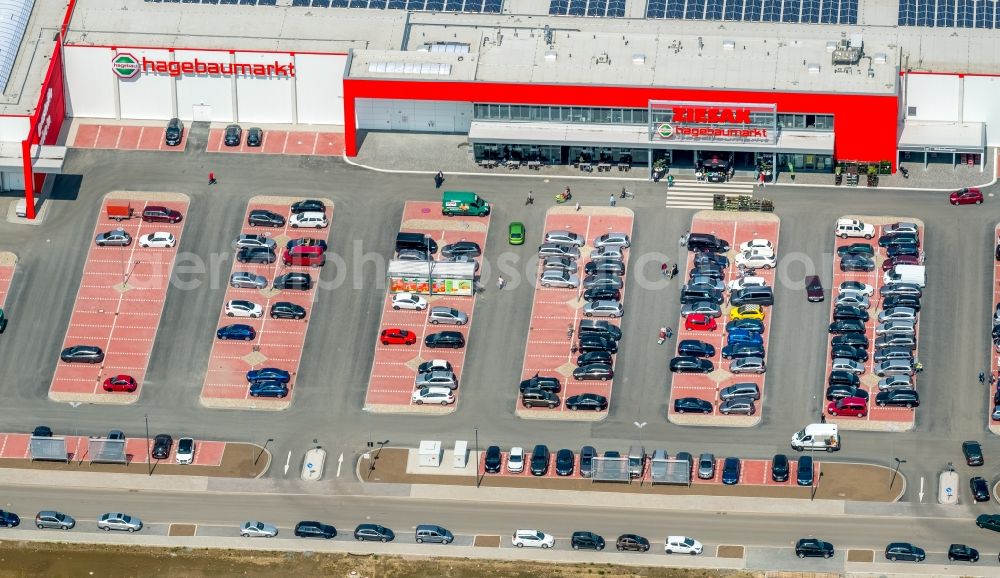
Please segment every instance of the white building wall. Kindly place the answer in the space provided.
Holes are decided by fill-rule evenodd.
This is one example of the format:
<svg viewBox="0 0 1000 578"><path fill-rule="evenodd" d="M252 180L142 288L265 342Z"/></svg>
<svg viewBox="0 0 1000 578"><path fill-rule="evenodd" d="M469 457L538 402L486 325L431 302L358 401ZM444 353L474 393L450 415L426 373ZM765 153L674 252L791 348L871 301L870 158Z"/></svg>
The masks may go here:
<svg viewBox="0 0 1000 578"><path fill-rule="evenodd" d="M469 102L427 101L409 101L389 99L356 99L356 112L358 128L374 130L414 131L452 133L468 133L473 115L473 104Z"/></svg>
<svg viewBox="0 0 1000 578"><path fill-rule="evenodd" d="M237 77L237 96L238 100L237 121L248 123L271 123L286 124L294 122L294 114L293 83L292 78L283 76L259 77L242 75ZM277 61L282 64L293 63L291 54L273 53L241 53L236 54L236 63L261 64L273 64Z"/></svg>
<svg viewBox="0 0 1000 578"><path fill-rule="evenodd" d="M5 191L18 190L24 190L25 186L24 175L23 171L12 171L0 173L0 189Z"/></svg>
<svg viewBox="0 0 1000 578"><path fill-rule="evenodd" d="M296 74L296 98L298 122L304 124L317 124L344 125L343 109L343 77L347 59L346 55L295 54Z"/></svg>
<svg viewBox="0 0 1000 578"><path fill-rule="evenodd" d="M211 120L217 122L231 122L235 120L232 89L232 80L231 76L184 74L176 78L177 104L177 116L183 120L192 120L193 105L211 105ZM196 59L206 63L228 64L230 60L229 52L178 50L175 53L177 61L192 61Z"/></svg>
<svg viewBox="0 0 1000 578"><path fill-rule="evenodd" d="M989 77L967 76L964 80L964 121L986 123L987 135L987 142L989 146L1000 146L1000 104L998 104L998 95L1000 95L1000 77Z"/></svg>
<svg viewBox="0 0 1000 578"><path fill-rule="evenodd" d="M30 127L30 121L29 117L23 116L9 116L7 117L0 117L0 141L7 142L14 142L19 143L27 138Z"/></svg>
<svg viewBox="0 0 1000 578"><path fill-rule="evenodd" d="M909 119L931 121L950 121L954 122L960 120L960 87L961 79L956 75L937 75L911 74L907 77L907 97L905 117ZM915 106L915 114L911 113Z"/></svg>
<svg viewBox="0 0 1000 578"><path fill-rule="evenodd" d="M173 116L172 80L168 73L141 72L132 78L118 78L121 118L126 119L145 119L168 120ZM172 59L169 51L162 50L123 49L119 52L128 52L141 62L144 57L153 60L168 61ZM107 66L111 68L110 57Z"/></svg>
<svg viewBox="0 0 1000 578"><path fill-rule="evenodd" d="M68 46L64 48L65 62L64 66L66 85L66 114L71 117L116 118L116 106L114 89L117 78L112 71L111 64L113 53L111 49L96 47Z"/></svg>

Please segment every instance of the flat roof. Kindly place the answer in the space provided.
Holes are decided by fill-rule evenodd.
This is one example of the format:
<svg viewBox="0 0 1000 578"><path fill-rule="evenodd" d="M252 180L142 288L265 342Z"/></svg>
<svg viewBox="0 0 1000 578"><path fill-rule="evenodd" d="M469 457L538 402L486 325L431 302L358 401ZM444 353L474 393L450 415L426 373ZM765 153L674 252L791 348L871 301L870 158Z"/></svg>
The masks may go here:
<svg viewBox="0 0 1000 578"><path fill-rule="evenodd" d="M23 38L20 43L13 67L6 86L0 100L0 115L8 115L23 116L32 114L39 101L41 85L45 77L55 45L55 41L69 1L37 0L34 5Z"/></svg>
<svg viewBox="0 0 1000 578"><path fill-rule="evenodd" d="M899 148L923 148L928 147L944 149L948 148L965 149L982 149L986 147L986 132L984 123L968 123L906 120L899 141Z"/></svg>

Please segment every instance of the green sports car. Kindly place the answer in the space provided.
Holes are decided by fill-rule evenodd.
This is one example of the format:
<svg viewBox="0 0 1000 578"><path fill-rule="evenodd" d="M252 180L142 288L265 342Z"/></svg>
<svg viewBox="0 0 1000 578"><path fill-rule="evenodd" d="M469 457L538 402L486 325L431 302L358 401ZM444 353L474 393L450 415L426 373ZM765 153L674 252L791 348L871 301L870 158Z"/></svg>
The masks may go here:
<svg viewBox="0 0 1000 578"><path fill-rule="evenodd" d="M511 222L508 229L509 244L514 245L523 245L525 238L525 227L523 223L519 222Z"/></svg>

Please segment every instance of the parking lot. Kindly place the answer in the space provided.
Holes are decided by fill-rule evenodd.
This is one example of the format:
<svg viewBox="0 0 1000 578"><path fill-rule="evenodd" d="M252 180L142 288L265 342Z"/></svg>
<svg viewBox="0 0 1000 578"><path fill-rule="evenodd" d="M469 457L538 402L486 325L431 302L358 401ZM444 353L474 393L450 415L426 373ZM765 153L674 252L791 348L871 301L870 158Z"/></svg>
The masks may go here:
<svg viewBox="0 0 1000 578"><path fill-rule="evenodd" d="M0 252L0 309L4 306L16 268L17 258L13 253L5 252Z"/></svg>
<svg viewBox="0 0 1000 578"><path fill-rule="evenodd" d="M733 361L723 359L722 353L730 332L725 329L731 318L732 307L727 301L719 305L722 315L715 319L716 330L708 330L697 326L687 329L684 315L679 318L675 338L663 344L668 348L667 360L673 357L679 343L685 340L700 340L714 347L714 355L707 357L715 368L709 373L672 373L667 416L671 422L684 425L701 425L743 427L755 425L762 419L766 374L744 373L734 374L727 369ZM690 232L711 234L729 243L730 250L727 254L729 264L721 280L731 295L730 285L742 277L735 262L742 244L757 240L769 242L773 250L773 255L779 258L779 218L770 214L747 214L701 211L692 218ZM738 383L751 383L757 385L760 395L752 415L723 415L720 411L720 390ZM675 410L675 401L682 398L696 398L712 403L712 413L680 413ZM760 307L764 313L762 339L766 360L768 341L776 307ZM774 287L775 269L758 268L746 276L762 278L768 287ZM688 251L679 283L687 282L689 271L695 267L695 252Z"/></svg>
<svg viewBox="0 0 1000 578"><path fill-rule="evenodd" d="M78 240L89 248L72 315L63 343L63 348L79 345L98 346L105 352L101 363L67 363L59 360L48 392L51 399L64 402L111 403L132 403L139 397L162 313L170 277L187 218L177 223L145 222L139 217L147 207L159 206L178 211L187 217L188 197L177 193L119 193L108 194L102 203L92 237ZM97 234L121 229L132 238L127 246L97 246L94 239ZM119 375L131 376L137 386L134 392L104 390L104 379ZM170 233L176 242L172 247L141 247L143 236L155 232ZM128 220L114 221L108 218L108 205L130 205L135 215Z"/></svg>
<svg viewBox="0 0 1000 578"><path fill-rule="evenodd" d="M261 306L261 314L258 318L232 317L220 309L217 328L237 323L252 326L256 334L252 340L217 339L215 335L200 397L201 403L208 407L254 409L285 409L291 404L295 394L297 377L316 292L315 284L309 290L273 288L275 277L295 271L317 275L317 269L300 265L286 265L283 261L288 242L294 239L311 239L327 242L334 215L334 204L325 201L328 226L324 228L292 228L289 223L291 204L305 199L259 196L251 199L243 216L241 234L263 235L274 240L277 259L273 264L241 263L233 258L232 273L248 272L265 277L266 285L262 288L239 288L228 285L223 306L232 300L247 301ZM251 397L246 372L263 367L275 367L289 372L288 398ZM249 213L264 210L280 215L285 221L281 227L251 226L248 221ZM301 319L273 318L270 313L275 303L291 303L305 309L305 317ZM236 253L230 245L218 250Z"/></svg>
<svg viewBox="0 0 1000 578"><path fill-rule="evenodd" d="M214 153L248 153L323 156L338 156L343 154L344 146L344 133L328 132L273 130L267 129L263 131L263 137L260 146L248 146L246 137L248 127L244 126L239 146L228 146L224 144L225 127L210 128L206 152Z"/></svg>
<svg viewBox="0 0 1000 578"><path fill-rule="evenodd" d="M544 418L583 420L597 420L605 418L608 411L574 411L567 408L565 403L570 397L586 393L594 393L606 398L610 407L614 378L604 381L574 379L573 372L577 365L580 320L585 319L584 281L587 276L583 268L594 250L594 239L606 233L619 232L632 236L634 215L631 209L619 207L583 207L578 211L572 206L551 207L546 213L543 232L535 238L541 242L547 232L568 231L581 235L586 244L579 248L580 258L576 260L578 267L575 273L580 283L576 288L544 287L536 275L531 317L521 374L522 381L536 376L557 377L562 385L559 395L561 402L555 407L525 407L520 393L514 410L521 418ZM621 295L624 296L628 272L627 267L622 277ZM622 319L607 319L613 325L623 325ZM628 248L623 257L628 268ZM629 305L622 301L626 315ZM539 262L539 274L543 269Z"/></svg>
<svg viewBox="0 0 1000 578"><path fill-rule="evenodd" d="M380 336L376 338L373 361L364 404L366 410L385 413L416 412L423 413L449 413L454 411L465 386L462 380L462 373L469 344L468 339L474 318L475 296L443 293L426 294L426 281L412 286L388 287L382 299L379 332L386 329L402 329L415 334L415 342L409 345L395 343L383 344ZM475 242L485 251L490 217L450 217L441 215L441 203L409 201L404 206L399 232L426 234L442 248L447 244L463 241ZM443 405L432 403L418 405L412 401L419 364L433 359L447 361L451 366L458 383L453 404ZM465 348L428 348L424 341L426 336L441 331L459 331L466 340ZM427 316L433 307L453 308L466 314L469 320L463 325L432 324ZM427 303L426 310L393 309L393 295L412 288L412 293L423 295ZM449 291L448 287L435 282L435 291ZM395 236L394 231L383 231L381 234ZM480 255L475 261L483 262Z"/></svg>
<svg viewBox="0 0 1000 578"><path fill-rule="evenodd" d="M187 143L188 133L184 131L180 144L176 146L169 146L165 144L165 126L160 125L156 126L118 125L108 124L85 124L81 123L76 126L76 132L71 146L77 148L91 148L129 150L168 151L180 152L184 151Z"/></svg>
<svg viewBox="0 0 1000 578"><path fill-rule="evenodd" d="M835 238L832 282L829 293L829 298L832 324L839 289L844 282L856 282L870 286L868 318L864 323L865 331L864 336L873 344L879 336L875 332L875 327L879 324L878 314L883 311L880 289L885 285L883 264L887 262L886 247L879 246L878 240L885 233L887 225L899 222L911 222L917 224L917 236L920 241L921 261L925 245L923 221L910 217L888 216L861 216L851 215L842 218L854 219L874 226L874 234L870 240L860 237ZM915 410L894 406L879 406L874 402L879 391L878 385L880 378L873 371L878 362L870 354L862 364L864 372L859 375L861 388L868 392L867 415L862 417L838 415L830 415L827 397L823 398L824 413L828 421L839 424L845 429L855 429L893 431L912 430L915 422ZM874 270L869 272L861 271L842 271L840 265L841 259L837 251L855 244L869 244L874 252ZM832 367L831 351L827 348L825 378L821 385L825 394ZM919 348L920 322L916 326L916 341ZM909 379L916 390L917 377L914 373ZM836 334L830 334L828 339L832 348ZM920 357L914 349L915 360ZM874 351L875 347L869 347L867 351Z"/></svg>
<svg viewBox="0 0 1000 578"><path fill-rule="evenodd" d="M0 459L30 459L30 434L8 433L0 433ZM196 440L196 449L192 465L207 466L217 466L221 464L227 442ZM86 462L90 461L88 450L90 437L75 435L62 436L65 440L69 461ZM153 442L144 438L126 438L125 453L130 463L145 463L149 461L149 447ZM168 456L161 461L172 463L176 460L177 445L175 439Z"/></svg>
<svg viewBox="0 0 1000 578"><path fill-rule="evenodd" d="M1000 391L1000 353L994 343L990 343L990 367L992 386L990 392L991 400L986 404L988 428L993 434L1000 435L1000 415L997 391ZM992 307L991 312L996 312L1000 301L1000 259L994 258L993 264L992 287ZM1000 247L1000 223L994 228L994 251L997 251L996 247ZM997 326L995 313L990 313L994 316L993 327Z"/></svg>

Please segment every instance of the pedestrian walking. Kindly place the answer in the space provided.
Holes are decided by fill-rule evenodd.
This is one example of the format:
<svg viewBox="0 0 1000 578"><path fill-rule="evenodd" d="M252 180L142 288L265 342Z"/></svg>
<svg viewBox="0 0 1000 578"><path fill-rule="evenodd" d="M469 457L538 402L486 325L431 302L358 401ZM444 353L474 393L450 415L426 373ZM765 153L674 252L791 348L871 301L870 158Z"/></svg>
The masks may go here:
<svg viewBox="0 0 1000 578"><path fill-rule="evenodd" d="M579 212L581 207L579 201L577 201L575 205L575 209L578 213Z"/></svg>
<svg viewBox="0 0 1000 578"><path fill-rule="evenodd" d="M678 265L675 263L672 267L670 274L670 279L672 279L678 275L679 273Z"/></svg>
<svg viewBox="0 0 1000 578"><path fill-rule="evenodd" d="M996 379L993 373L991 371L988 380L990 386L993 386L996 380Z"/></svg>
<svg viewBox="0 0 1000 578"><path fill-rule="evenodd" d="M827 423L826 422L826 418L825 413L821 413L820 423L823 424Z"/></svg>
<svg viewBox="0 0 1000 578"><path fill-rule="evenodd" d="M530 189L529 191L526 198L526 205L532 205L534 201L533 197L533 193Z"/></svg>
<svg viewBox="0 0 1000 578"><path fill-rule="evenodd" d="M759 184L762 189L765 188L765 175L762 171L761 173L760 171L758 181L759 179Z"/></svg>
<svg viewBox="0 0 1000 578"><path fill-rule="evenodd" d="M506 285L506 281L502 276L498 276L497 281L497 286L498 290L502 290L504 289Z"/></svg>
<svg viewBox="0 0 1000 578"><path fill-rule="evenodd" d="M686 245L688 237L689 237L691 231L687 231L685 234L680 237L679 242L679 246L683 247L684 246Z"/></svg>
<svg viewBox="0 0 1000 578"><path fill-rule="evenodd" d="M208 175L208 183L209 185L213 185L217 183L216 177L214 172L209 172Z"/></svg>
<svg viewBox="0 0 1000 578"><path fill-rule="evenodd" d="M434 178L435 182L436 188L440 188L442 185L444 181L444 176L442 171L438 171Z"/></svg>
<svg viewBox="0 0 1000 578"><path fill-rule="evenodd" d="M609 197L609 206L614 207L616 206L616 199L613 193Z"/></svg>
<svg viewBox="0 0 1000 578"><path fill-rule="evenodd" d="M981 385L983 385L986 383L986 379L985 372L981 371L980 373L979 371L978 379Z"/></svg>
<svg viewBox="0 0 1000 578"><path fill-rule="evenodd" d="M661 273L665 279L668 277L668 266L666 262L661 263Z"/></svg>

